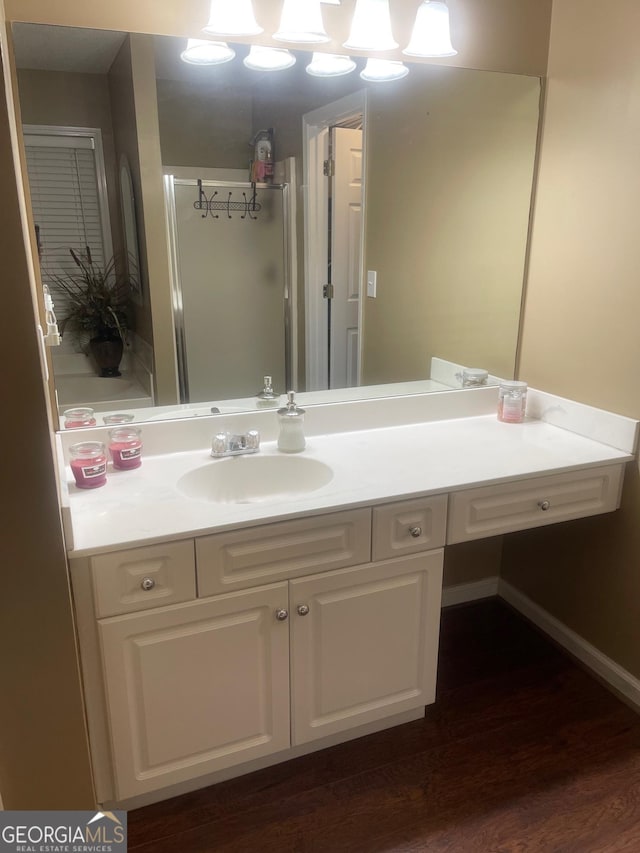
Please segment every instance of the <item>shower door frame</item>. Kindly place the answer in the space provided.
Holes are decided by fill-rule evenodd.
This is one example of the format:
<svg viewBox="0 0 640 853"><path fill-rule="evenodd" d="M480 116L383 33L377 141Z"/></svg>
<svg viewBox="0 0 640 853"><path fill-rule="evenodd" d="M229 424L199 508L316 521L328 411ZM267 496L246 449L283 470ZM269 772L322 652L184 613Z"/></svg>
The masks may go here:
<svg viewBox="0 0 640 853"><path fill-rule="evenodd" d="M292 196L290 183L273 184L215 180L202 178L201 184L203 188L252 190L263 190L280 191L282 195L284 272L282 294L283 306L285 374L287 389L297 388L297 324L295 298L295 235L292 231L294 224L292 213ZM199 184L196 178L178 178L173 175L164 175L164 183L167 233L169 246L171 290L174 332L176 345L177 373L180 403L189 403L189 390L186 333L184 321L183 292L179 266L177 216L175 194L175 186L190 186L197 192Z"/></svg>

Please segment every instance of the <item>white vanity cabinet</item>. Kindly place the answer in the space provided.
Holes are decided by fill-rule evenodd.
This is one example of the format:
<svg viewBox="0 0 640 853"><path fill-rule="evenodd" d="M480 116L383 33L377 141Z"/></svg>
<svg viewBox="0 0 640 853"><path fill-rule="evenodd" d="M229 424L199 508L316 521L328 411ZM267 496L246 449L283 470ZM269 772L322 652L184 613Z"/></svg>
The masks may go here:
<svg viewBox="0 0 640 853"><path fill-rule="evenodd" d="M90 585L94 614L79 621L83 668L88 689L94 697L87 702L94 757L102 754L109 768L97 768L99 801L122 801L277 754L277 761L322 745L323 739L343 740L391 724L411 711L416 716L434 700L442 582L443 548L446 514L446 495L266 525L189 540L100 555L71 567L79 598ZM197 592L187 601L165 605L175 595L183 596L198 576ZM234 591L211 594L226 576ZM155 566L157 585L148 584ZM378 559L371 562L372 538ZM136 612L131 598L142 601Z"/></svg>
<svg viewBox="0 0 640 853"><path fill-rule="evenodd" d="M292 709L292 741L295 746L430 704L435 700L436 672L441 600L443 549L351 569L346 569L290 581Z"/></svg>
<svg viewBox="0 0 640 853"><path fill-rule="evenodd" d="M99 628L117 799L124 799L288 748L290 740L289 711L289 626L273 617L276 612L287 607L287 582L256 589L99 621Z"/></svg>

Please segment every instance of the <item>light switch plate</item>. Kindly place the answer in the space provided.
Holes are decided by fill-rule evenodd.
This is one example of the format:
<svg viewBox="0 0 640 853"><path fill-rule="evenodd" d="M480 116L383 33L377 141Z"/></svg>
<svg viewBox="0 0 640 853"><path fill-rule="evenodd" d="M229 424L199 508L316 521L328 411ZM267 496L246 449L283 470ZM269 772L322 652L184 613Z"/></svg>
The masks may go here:
<svg viewBox="0 0 640 853"><path fill-rule="evenodd" d="M367 273L367 296L370 297L375 298L377 294L377 271L368 270Z"/></svg>

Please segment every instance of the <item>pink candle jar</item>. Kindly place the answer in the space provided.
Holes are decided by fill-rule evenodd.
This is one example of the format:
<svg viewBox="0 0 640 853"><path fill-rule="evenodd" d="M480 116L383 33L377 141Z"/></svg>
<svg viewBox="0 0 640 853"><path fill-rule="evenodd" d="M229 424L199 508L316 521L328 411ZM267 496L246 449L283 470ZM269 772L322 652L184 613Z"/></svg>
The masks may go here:
<svg viewBox="0 0 640 853"><path fill-rule="evenodd" d="M142 461L141 456L142 447L141 434L141 429L134 427L129 426L115 428L109 432L110 439L109 444L109 450L112 460L114 469L127 470L136 468L140 466Z"/></svg>
<svg viewBox="0 0 640 853"><path fill-rule="evenodd" d="M129 413L113 413L115 414L106 415L102 418L105 425L128 424L134 420L134 415Z"/></svg>
<svg viewBox="0 0 640 853"><path fill-rule="evenodd" d="M95 441L89 441L76 444L70 446L69 451L71 458L70 465L78 488L90 489L102 486L106 483L106 471L107 461L104 443Z"/></svg>
<svg viewBox="0 0 640 853"><path fill-rule="evenodd" d="M64 424L64 428L74 428L90 426L95 426L96 422L93 409L86 407L80 407L67 410L63 412Z"/></svg>

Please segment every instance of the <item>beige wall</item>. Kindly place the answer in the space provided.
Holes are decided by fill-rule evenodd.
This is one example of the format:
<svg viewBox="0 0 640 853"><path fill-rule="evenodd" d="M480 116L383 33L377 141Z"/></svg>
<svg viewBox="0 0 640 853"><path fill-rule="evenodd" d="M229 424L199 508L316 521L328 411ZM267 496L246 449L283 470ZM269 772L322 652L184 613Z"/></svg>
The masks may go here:
<svg viewBox="0 0 640 853"><path fill-rule="evenodd" d="M366 209L365 268L377 271L377 298L365 300L363 367L364 384L424 378L433 356L484 368L498 376L514 376L539 111L540 81L516 75L479 73L458 69L432 68L426 81L410 76L403 81L403 98L393 88L373 87L370 91Z"/></svg>
<svg viewBox="0 0 640 853"><path fill-rule="evenodd" d="M640 419L640 385L637 376L640 354L639 220L640 214L640 55L636 41L640 26L640 4L635 0L555 0L552 26L548 93L524 322L520 376L536 387ZM503 576L635 675L640 677L640 602L638 572L640 561L640 489L637 462L628 466L622 511L611 516L560 525L548 530L506 538Z"/></svg>
<svg viewBox="0 0 640 853"><path fill-rule="evenodd" d="M245 86L237 86L231 83L227 86L217 87L192 81L158 79L157 83L160 138L163 164L175 166L213 167L245 170L248 178L248 162L253 157L249 143L252 137L252 99Z"/></svg>
<svg viewBox="0 0 640 853"><path fill-rule="evenodd" d="M140 162L131 63L130 39L126 39L110 68L107 79L111 108L114 143L114 158L118 164L123 156L129 165L136 204L136 216L139 234L144 235L144 211L141 205L142 191ZM140 239L140 280L142 291L142 305L135 304L135 330L137 335L152 346L153 336L149 294L149 285L146 240Z"/></svg>
<svg viewBox="0 0 640 853"><path fill-rule="evenodd" d="M449 0L452 19L452 34L459 52L457 57L440 62L463 67L508 71L521 74L544 75L546 67L551 0ZM161 4L154 0L111 0L107 3L85 2L77 0L6 0L7 19L65 25L197 37L207 18L209 4L204 0L165 0ZM348 34L348 23L356 0L342 0L342 6L328 6L323 9L326 29L336 39L323 48L329 52L340 52ZM401 45L408 42L417 4L414 0L391 0L395 37ZM276 30L281 4L272 0L254 0L255 14L268 33ZM403 58L398 51L397 56L388 54L389 58ZM268 37L262 37L263 43L271 43Z"/></svg>
<svg viewBox="0 0 640 853"><path fill-rule="evenodd" d="M0 170L4 195L0 209L0 252L3 262L3 288L10 316L0 337L3 369L3 393L5 401L18 401L10 419L4 418L0 430L5 448L15 448L18 435L21 453L3 453L0 504L3 529L0 546L2 593L0 597L0 653L2 661L2 688L0 692L0 788L5 809L32 809L91 808L94 803L76 654L68 578L58 509L47 404L34 328L34 298L32 294L30 258L23 228L24 199L16 183L11 136L16 130L10 93L8 105L3 97L0 106ZM6 62L7 50L0 1L0 26L3 30L2 57Z"/></svg>
<svg viewBox="0 0 640 853"><path fill-rule="evenodd" d="M174 337L168 243L165 214L162 161L161 155L153 39L148 35L133 34L129 37L131 70L139 163L139 210L142 230L141 249L144 255L148 280L148 296L151 313L154 359L155 402L160 405L178 403L175 341Z"/></svg>

